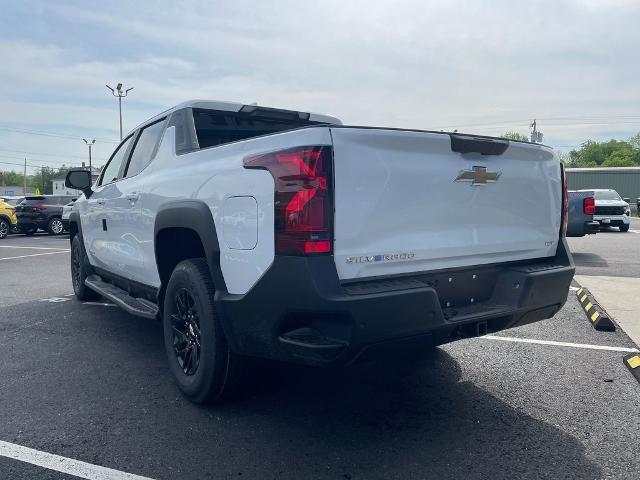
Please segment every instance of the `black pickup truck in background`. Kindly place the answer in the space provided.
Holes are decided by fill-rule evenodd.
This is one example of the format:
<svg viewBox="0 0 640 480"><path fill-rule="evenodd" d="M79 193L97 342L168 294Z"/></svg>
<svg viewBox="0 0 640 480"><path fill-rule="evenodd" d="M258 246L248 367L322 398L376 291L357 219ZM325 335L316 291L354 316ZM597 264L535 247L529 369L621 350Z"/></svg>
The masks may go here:
<svg viewBox="0 0 640 480"><path fill-rule="evenodd" d="M61 219L62 215L63 206L77 198L73 196L53 195L40 195L38 196L27 196L21 203L16 206L15 214L16 212L18 230L22 233L28 235L32 235L39 229L47 231L51 235L58 235L64 233L64 227Z"/></svg>
<svg viewBox="0 0 640 480"><path fill-rule="evenodd" d="M569 191L569 215L567 233L567 237L580 237L591 234L596 234L599 230L600 226L599 222L594 221L595 207L595 200L594 191Z"/></svg>

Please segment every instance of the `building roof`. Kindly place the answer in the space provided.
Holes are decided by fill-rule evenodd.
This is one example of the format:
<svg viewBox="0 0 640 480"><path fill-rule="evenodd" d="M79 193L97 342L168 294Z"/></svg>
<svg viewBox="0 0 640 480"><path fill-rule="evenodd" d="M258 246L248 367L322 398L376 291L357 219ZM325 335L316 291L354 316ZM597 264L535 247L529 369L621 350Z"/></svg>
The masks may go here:
<svg viewBox="0 0 640 480"><path fill-rule="evenodd" d="M68 169L52 179L54 181L60 180L64 180L68 171ZM92 177L96 177L100 175L100 170L93 166L92 167ZM84 168L82 167L70 167L73 168ZM83 167L87 170L88 170L88 167Z"/></svg>
<svg viewBox="0 0 640 480"><path fill-rule="evenodd" d="M600 167L578 168L567 168L566 171L569 172L588 172L611 173L618 173L631 172L640 173L640 166L638 167Z"/></svg>

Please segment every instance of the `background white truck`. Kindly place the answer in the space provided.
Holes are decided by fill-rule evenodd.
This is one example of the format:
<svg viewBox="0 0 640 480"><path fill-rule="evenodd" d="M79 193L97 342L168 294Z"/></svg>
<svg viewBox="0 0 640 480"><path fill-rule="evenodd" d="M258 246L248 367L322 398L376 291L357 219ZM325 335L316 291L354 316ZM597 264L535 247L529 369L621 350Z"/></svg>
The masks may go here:
<svg viewBox="0 0 640 480"><path fill-rule="evenodd" d="M191 101L168 110L137 127L119 145L93 187L85 170L70 171L65 184L83 191L70 217L73 286L80 299L102 294L135 315L162 318L169 363L180 389L196 403L225 397L236 387L245 355L318 365L341 365L391 348L422 348L552 317L565 302L574 267L564 236L567 214L566 182L559 162L549 147L501 139L428 131L344 126L334 117L224 102Z"/></svg>

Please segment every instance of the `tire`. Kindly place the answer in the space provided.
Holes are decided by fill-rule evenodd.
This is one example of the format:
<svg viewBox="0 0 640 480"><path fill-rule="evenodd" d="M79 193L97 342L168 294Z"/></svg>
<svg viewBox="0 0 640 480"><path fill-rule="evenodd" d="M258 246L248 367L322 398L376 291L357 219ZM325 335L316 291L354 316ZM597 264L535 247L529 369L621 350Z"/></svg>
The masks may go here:
<svg viewBox="0 0 640 480"><path fill-rule="evenodd" d="M3 239L8 235L11 228L10 224L4 219L0 219L0 239Z"/></svg>
<svg viewBox="0 0 640 480"><path fill-rule="evenodd" d="M619 231L622 232L628 232L630 227L630 225L623 225L619 227Z"/></svg>
<svg viewBox="0 0 640 480"><path fill-rule="evenodd" d="M54 217L49 220L47 227L47 233L50 235L59 235L63 233L64 231L64 226L60 217Z"/></svg>
<svg viewBox="0 0 640 480"><path fill-rule="evenodd" d="M164 302L163 315L164 342L171 372L181 392L194 403L208 403L228 399L236 393L241 383L242 369L242 357L231 351L215 311L213 299L215 290L206 261L201 257L180 262L173 271L167 286Z"/></svg>
<svg viewBox="0 0 640 480"><path fill-rule="evenodd" d="M83 301L90 301L99 299L100 295L86 286L84 282L87 276L91 274L92 272L84 251L83 245L79 235L75 235L71 244L71 276L74 292L77 299Z"/></svg>

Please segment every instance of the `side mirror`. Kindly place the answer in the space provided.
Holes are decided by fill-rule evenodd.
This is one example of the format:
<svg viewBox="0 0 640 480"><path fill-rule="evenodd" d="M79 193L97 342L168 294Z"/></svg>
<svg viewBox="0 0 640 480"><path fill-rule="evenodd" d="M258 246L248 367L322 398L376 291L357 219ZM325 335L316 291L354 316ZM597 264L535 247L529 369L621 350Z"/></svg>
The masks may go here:
<svg viewBox="0 0 640 480"><path fill-rule="evenodd" d="M623 201L627 202L625 203L630 203L630 198L623 198Z"/></svg>
<svg viewBox="0 0 640 480"><path fill-rule="evenodd" d="M82 169L72 169L68 171L65 180L65 187L82 191L85 195L88 199L92 194L91 183L91 174L88 170Z"/></svg>

